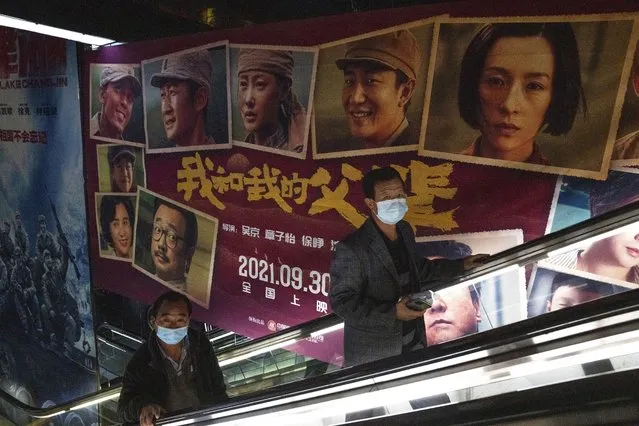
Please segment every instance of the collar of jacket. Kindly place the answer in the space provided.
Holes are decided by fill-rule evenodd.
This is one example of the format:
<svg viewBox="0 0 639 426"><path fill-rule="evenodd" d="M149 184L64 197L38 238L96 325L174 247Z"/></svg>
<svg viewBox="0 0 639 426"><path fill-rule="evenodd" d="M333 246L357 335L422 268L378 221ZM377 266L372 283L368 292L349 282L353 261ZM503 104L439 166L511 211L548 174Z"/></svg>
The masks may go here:
<svg viewBox="0 0 639 426"><path fill-rule="evenodd" d="M160 349L158 340L155 329L150 334L146 343L150 354L150 360L149 365L155 370L164 374L165 374L165 365L163 359L163 355ZM188 331L189 345L189 354L193 368L197 370L197 362L198 350L201 344L200 339L203 335L198 331L189 327Z"/></svg>

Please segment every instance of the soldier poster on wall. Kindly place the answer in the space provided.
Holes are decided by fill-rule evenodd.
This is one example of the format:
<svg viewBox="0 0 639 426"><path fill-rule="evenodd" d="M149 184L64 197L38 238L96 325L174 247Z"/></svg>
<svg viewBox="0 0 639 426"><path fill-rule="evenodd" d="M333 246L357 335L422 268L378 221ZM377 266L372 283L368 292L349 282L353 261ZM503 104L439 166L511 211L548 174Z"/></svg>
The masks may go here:
<svg viewBox="0 0 639 426"><path fill-rule="evenodd" d="M76 47L74 43L55 38L0 27L0 43L10 49L9 63L0 64L1 104L7 114L0 115L0 285L0 389L36 408L55 406L96 391L96 353L92 316L82 153ZM80 411L72 415L75 420L79 415L82 425L95 422L92 414ZM11 418L17 424L27 424L24 418ZM68 421L68 413L60 417L60 422ZM29 54L22 52L42 52L42 56ZM17 414L10 411L5 413L9 418Z"/></svg>
<svg viewBox="0 0 639 426"><path fill-rule="evenodd" d="M122 143L144 147L144 128L140 64L90 64L90 117L89 134L90 138L104 141Z"/></svg>
<svg viewBox="0 0 639 426"><path fill-rule="evenodd" d="M99 144L97 147L97 161L99 185L100 192L110 192L136 194L138 186L146 187L146 176L144 162L145 161L143 148L117 144Z"/></svg>
<svg viewBox="0 0 639 426"><path fill-rule="evenodd" d="M420 132L425 89L434 27L433 20L427 20L330 43L320 46L316 84L314 127L314 158L318 159L411 151L416 151Z"/></svg>
<svg viewBox="0 0 639 426"><path fill-rule="evenodd" d="M195 151L193 150L231 148L229 112L230 106L229 98L228 65L228 42L219 42L213 44L170 54L165 56L142 61L143 88L146 137L146 145L148 153Z"/></svg>

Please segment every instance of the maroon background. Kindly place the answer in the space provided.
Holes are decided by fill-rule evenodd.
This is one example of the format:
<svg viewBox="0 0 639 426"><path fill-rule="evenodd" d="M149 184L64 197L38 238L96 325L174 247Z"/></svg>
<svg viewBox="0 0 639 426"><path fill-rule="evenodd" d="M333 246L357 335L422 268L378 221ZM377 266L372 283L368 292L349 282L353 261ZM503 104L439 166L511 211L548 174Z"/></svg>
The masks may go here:
<svg viewBox="0 0 639 426"><path fill-rule="evenodd" d="M220 219L210 307L206 310L195 306L194 318L252 337L257 337L269 333L266 323L270 320L291 326L318 316L315 310L315 296L297 291L303 309L290 305L292 289L277 288L275 301L264 298L264 284L253 284L259 293L243 294L238 273L238 256L243 255L264 258L302 267L306 277L311 269L327 273L330 260L330 239L339 240L355 229L334 210L311 217L307 213L312 202L321 196L319 188L309 188L307 203L301 206L291 203L295 214L287 215L271 200L246 202L246 192L238 193L231 191L217 197L227 206L221 213L195 191L188 204L177 190L177 170L181 168L181 159L194 153L146 155L148 188ZM87 177L88 212L94 288L106 289L150 304L164 290L163 286L133 269L129 264L99 258L93 195L98 189L95 141L88 137L89 63L132 63L227 38L232 43L276 44L310 46L446 13L456 16L492 16L587 13L604 12L633 11L633 2L607 0L561 4L550 2L519 3L504 1L473 3L465 2L386 10L210 32L180 37L113 47L85 53L81 88L84 96L82 105ZM455 208L455 218L460 227L449 233L472 232L522 228L526 241L543 235L557 176L524 171L468 164L455 163L450 186L459 189L453 200L435 200L437 212ZM227 165L230 156L239 153L244 155L252 167L266 163L281 170L283 176L291 177L293 171L308 179L320 167L326 168L333 176L329 188L334 189L341 180L341 165L346 162L365 173L374 165L396 164L407 168L413 159L433 166L446 162L420 157L415 153L377 155L348 159L312 160L309 141L307 160L300 160L238 147L224 151L201 151L202 158L209 157L228 172L234 168ZM295 233L296 245L263 240L265 228ZM359 183L351 183L347 200L361 212L366 213ZM321 249L306 248L301 245L302 234L325 238L325 246ZM241 225L259 227L263 233L259 240L241 235ZM235 224L236 233L232 234L221 229L223 223ZM438 230L420 228L417 235L441 234ZM248 321L249 315L264 320L264 327Z"/></svg>

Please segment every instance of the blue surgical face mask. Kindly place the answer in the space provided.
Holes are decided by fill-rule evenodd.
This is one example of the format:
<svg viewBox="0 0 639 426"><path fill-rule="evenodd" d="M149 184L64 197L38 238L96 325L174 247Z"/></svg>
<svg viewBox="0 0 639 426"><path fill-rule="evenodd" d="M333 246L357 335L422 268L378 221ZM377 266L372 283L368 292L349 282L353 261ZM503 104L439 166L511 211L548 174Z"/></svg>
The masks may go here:
<svg viewBox="0 0 639 426"><path fill-rule="evenodd" d="M187 335L188 330L188 326L183 327L179 328L168 328L157 326L156 335L161 340L165 343L170 345L174 345L182 341Z"/></svg>
<svg viewBox="0 0 639 426"><path fill-rule="evenodd" d="M394 199L377 202L377 216L380 220L382 222L389 225L394 225L403 219L408 209L406 198L403 197Z"/></svg>

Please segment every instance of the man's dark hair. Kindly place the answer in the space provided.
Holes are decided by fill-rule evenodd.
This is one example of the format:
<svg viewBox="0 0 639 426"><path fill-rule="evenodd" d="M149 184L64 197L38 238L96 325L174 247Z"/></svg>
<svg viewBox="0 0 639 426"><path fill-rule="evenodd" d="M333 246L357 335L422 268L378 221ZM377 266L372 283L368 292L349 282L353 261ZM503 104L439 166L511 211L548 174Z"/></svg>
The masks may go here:
<svg viewBox="0 0 639 426"><path fill-rule="evenodd" d="M398 171L389 166L371 170L364 177L362 181L363 188L364 194L366 198L375 199L375 194L374 190L375 186L378 182L386 182L391 181L397 179L401 181L404 186L404 182Z"/></svg>
<svg viewBox="0 0 639 426"><path fill-rule="evenodd" d="M164 302L177 302L182 301L186 303L187 308L189 316L191 315L192 311L192 304L190 300L184 295L175 291L169 291L164 293L157 298L149 309L148 318L150 320L156 316L160 308Z"/></svg>
<svg viewBox="0 0 639 426"><path fill-rule="evenodd" d="M162 199L156 196L154 207L154 216L160 206L164 205L169 208L178 211L184 217L186 225L185 230L184 241L186 249L195 248L197 244L198 232L198 228L197 219L194 213Z"/></svg>
<svg viewBox="0 0 639 426"><path fill-rule="evenodd" d="M639 175L630 173L616 172L611 172L607 180L594 182L590 190L590 198L589 196L591 216L595 217L623 206L635 201L639 200Z"/></svg>
<svg viewBox="0 0 639 426"><path fill-rule="evenodd" d="M121 196L103 196L100 203L100 224L102 236L107 242L109 245L113 245L110 229L110 223L115 219L116 207L121 203L125 208L129 217L129 222L132 229L134 228L135 214L133 205L129 197Z"/></svg>
<svg viewBox="0 0 639 426"><path fill-rule="evenodd" d="M417 253L419 257L434 257L432 256L442 257L446 259L453 260L461 259L466 257L472 255L472 249L467 244L453 240L442 240L444 241L439 241L417 242Z"/></svg>
<svg viewBox="0 0 639 426"><path fill-rule="evenodd" d="M593 292L602 295L602 289L599 283L584 278L567 275L559 274L552 280L551 291L548 300L552 302L552 300L557 290L562 287L566 287L573 288L581 292Z"/></svg>
<svg viewBox="0 0 639 426"><path fill-rule="evenodd" d="M587 109L585 97L581 81L579 53L574 31L569 23L497 23L485 25L474 37L468 46L462 60L458 93L458 106L461 118L473 128L480 128L481 119L479 85L488 52L497 40L504 37L544 37L552 47L555 60L555 68L551 101L542 125L544 132L556 136L567 133L572 127L580 104L584 113Z"/></svg>
<svg viewBox="0 0 639 426"><path fill-rule="evenodd" d="M196 93L198 89L203 88L206 90L206 87L195 82L191 80L186 80L191 103L193 106L195 103ZM206 125L208 117L207 116L207 112L210 99L207 97L207 102L202 111L202 115L204 124ZM210 96L211 95L207 93Z"/></svg>

